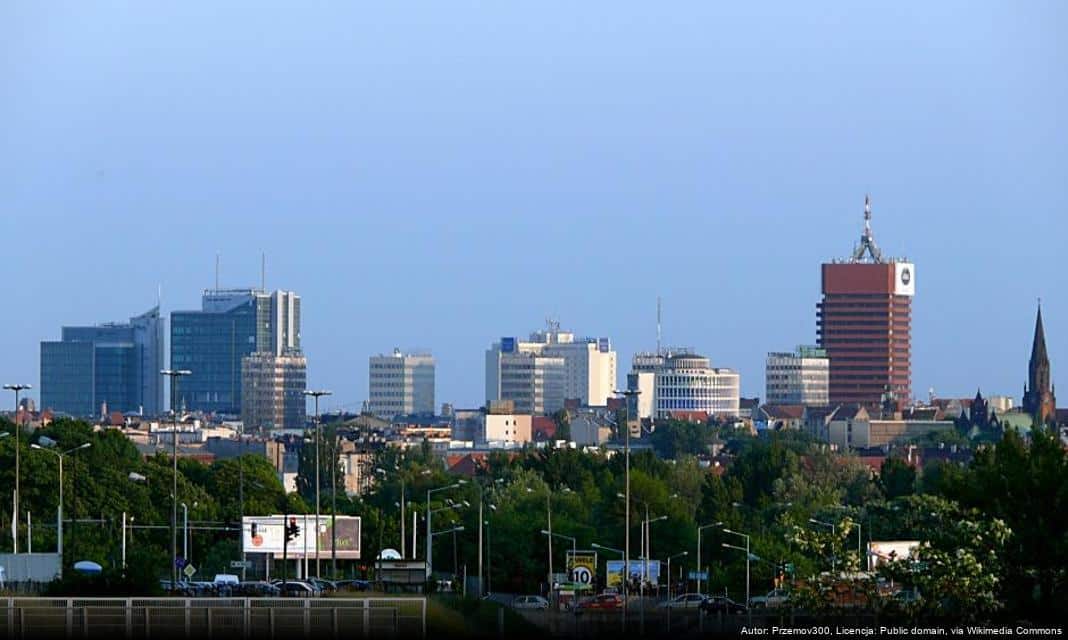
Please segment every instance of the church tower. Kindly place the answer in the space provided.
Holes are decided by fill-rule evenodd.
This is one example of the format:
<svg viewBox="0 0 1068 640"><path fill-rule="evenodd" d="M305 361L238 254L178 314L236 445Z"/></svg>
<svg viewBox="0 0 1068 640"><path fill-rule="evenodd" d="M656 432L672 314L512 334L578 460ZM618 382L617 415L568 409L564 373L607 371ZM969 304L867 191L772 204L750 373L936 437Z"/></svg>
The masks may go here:
<svg viewBox="0 0 1068 640"><path fill-rule="evenodd" d="M1056 411L1055 388L1052 384L1050 366L1046 346L1040 305L1039 305L1029 366L1029 378L1022 402L1023 409L1038 421L1044 423L1054 416Z"/></svg>

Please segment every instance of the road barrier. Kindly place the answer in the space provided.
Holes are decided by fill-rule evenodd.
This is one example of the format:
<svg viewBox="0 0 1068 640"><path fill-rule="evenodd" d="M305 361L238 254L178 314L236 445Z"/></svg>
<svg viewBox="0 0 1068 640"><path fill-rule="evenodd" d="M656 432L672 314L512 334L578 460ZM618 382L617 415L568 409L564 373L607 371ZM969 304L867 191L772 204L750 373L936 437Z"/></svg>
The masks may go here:
<svg viewBox="0 0 1068 640"><path fill-rule="evenodd" d="M0 598L0 632L8 638L36 638L41 637L137 639L184 637L269 640L276 638L309 637L325 638L356 637L426 637L426 598L420 598L112 598L11 598Z"/></svg>

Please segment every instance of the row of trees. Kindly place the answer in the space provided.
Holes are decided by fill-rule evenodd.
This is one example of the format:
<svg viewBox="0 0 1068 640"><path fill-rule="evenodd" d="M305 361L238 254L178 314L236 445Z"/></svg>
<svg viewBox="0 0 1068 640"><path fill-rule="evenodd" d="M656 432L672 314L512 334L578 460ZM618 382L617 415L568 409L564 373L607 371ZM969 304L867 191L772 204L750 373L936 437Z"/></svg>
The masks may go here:
<svg viewBox="0 0 1068 640"><path fill-rule="evenodd" d="M668 460L646 451L631 456L631 552L636 558L641 519L667 517L651 525L651 557L659 560L686 550L690 554L671 563L684 575L696 567L698 526L723 523L703 530L702 568L711 572L706 588L742 599L745 587L745 556L721 545L738 541L722 533L723 527L751 535L753 595L771 589L781 564L790 563L803 584L831 568L860 569L868 540L920 540L927 543L918 565L901 563L888 570L896 580L917 586L925 597L919 605L925 615L984 617L1006 610L1038 615L1065 605L1068 551L1068 464L1062 444L1050 433L1039 429L1027 443L1010 431L998 445L980 450L971 466L931 464L918 473L899 459L888 459L877 478L855 457L837 454L800 433L782 432L759 437L730 432L718 433L733 461L725 469L707 468L686 452ZM624 455L588 454L567 447L493 454L469 482L432 495L435 531L463 525L465 530L454 538L435 537L435 571L475 574L478 561L478 502L483 501L485 564L494 591L531 592L544 583L548 572L547 524L550 510L553 531L576 538L580 550L597 544L621 549L624 539ZM58 497L56 457L29 448L27 443L45 434L66 449L91 441L92 446L66 458L65 513L80 522L66 533L67 562L89 558L109 567L118 567L121 513L134 517L134 526L170 524L171 462L164 452L145 459L123 435L72 421L58 421L22 440L22 505L33 513L35 550L55 548L54 514ZM304 447L296 493L286 495L271 464L261 456L248 455L207 465L186 458L179 461L179 499L190 506L190 520L237 525L241 511L241 474L245 514L307 513L314 509L314 447ZM401 546L400 500L421 515L427 509L427 491L456 483L426 445L406 452L387 448L377 458L378 480L372 493L351 499L338 489L337 512L362 516L364 559L375 557L381 548ZM127 556L132 571L142 571L147 583L169 573L170 535L168 528L135 528ZM197 532L191 556L204 573L224 570L239 554L237 531ZM325 428L320 456L324 514L331 511L331 469L333 434ZM659 442L682 443L709 437L687 424L658 425ZM0 485L8 495L13 485L14 438L0 439ZM553 544L555 570L563 571L566 546ZM425 521L419 521L418 557L425 557ZM1 521L11 523L10 502L0 505ZM145 483L130 480L130 471L145 477ZM10 536L2 537L0 547L10 549ZM404 526L411 541L411 515Z"/></svg>

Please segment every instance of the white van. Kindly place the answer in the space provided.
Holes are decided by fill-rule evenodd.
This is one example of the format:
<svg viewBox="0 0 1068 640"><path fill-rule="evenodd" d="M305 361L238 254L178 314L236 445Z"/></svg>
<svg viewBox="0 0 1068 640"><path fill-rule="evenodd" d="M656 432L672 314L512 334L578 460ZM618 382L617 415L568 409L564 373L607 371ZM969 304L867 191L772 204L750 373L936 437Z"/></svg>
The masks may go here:
<svg viewBox="0 0 1068 640"><path fill-rule="evenodd" d="M240 580L238 576L233 574L216 574L213 581L216 586L221 585L229 585L231 586L240 584Z"/></svg>

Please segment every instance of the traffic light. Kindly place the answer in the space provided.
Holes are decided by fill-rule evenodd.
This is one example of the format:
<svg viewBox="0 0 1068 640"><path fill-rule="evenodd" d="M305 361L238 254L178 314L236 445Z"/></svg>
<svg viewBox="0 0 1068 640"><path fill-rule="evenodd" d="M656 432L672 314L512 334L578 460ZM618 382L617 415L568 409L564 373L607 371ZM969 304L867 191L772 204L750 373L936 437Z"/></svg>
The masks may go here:
<svg viewBox="0 0 1068 640"><path fill-rule="evenodd" d="M290 542L294 540L300 532L300 528L296 522L296 518L290 518L289 523L285 530L286 542Z"/></svg>

